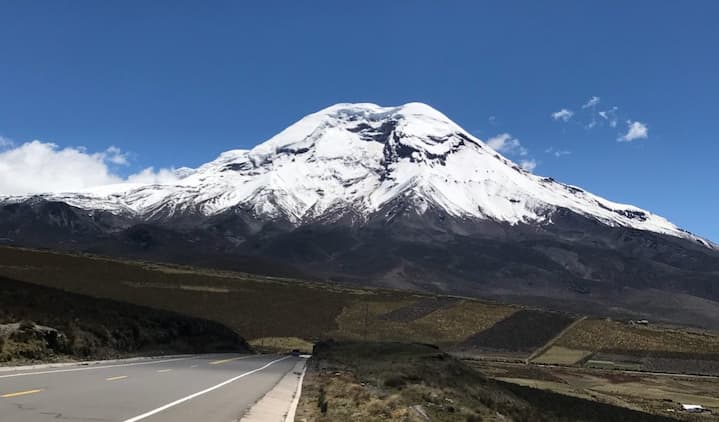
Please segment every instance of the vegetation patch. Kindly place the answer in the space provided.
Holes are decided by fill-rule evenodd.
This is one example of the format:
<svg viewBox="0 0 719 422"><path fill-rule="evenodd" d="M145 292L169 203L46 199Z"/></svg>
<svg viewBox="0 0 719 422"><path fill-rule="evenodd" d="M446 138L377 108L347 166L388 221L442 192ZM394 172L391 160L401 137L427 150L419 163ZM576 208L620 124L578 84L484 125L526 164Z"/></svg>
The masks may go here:
<svg viewBox="0 0 719 422"><path fill-rule="evenodd" d="M556 342L556 346L577 350L588 350L594 352L586 365L598 367L594 361L606 361L612 364L598 364L602 367L620 369L639 369L647 371L715 375L719 375L719 337L711 333L658 327L632 325L617 321L594 319L588 319L578 323Z"/></svg>
<svg viewBox="0 0 719 422"><path fill-rule="evenodd" d="M313 343L303 339L295 337L264 337L249 340L249 343L255 351L262 353L286 353L295 350L308 354L313 350Z"/></svg>
<svg viewBox="0 0 719 422"><path fill-rule="evenodd" d="M601 351L619 350L627 352L645 354L653 351L701 354L714 354L719 353L719 336L706 333L691 332L686 330L678 330L632 325L617 321L598 319L587 319L579 323L568 332L556 344L571 349Z"/></svg>
<svg viewBox="0 0 719 422"><path fill-rule="evenodd" d="M458 299L452 298L439 298L428 298L417 301L411 304L394 310L384 315L381 315L379 319L383 320L399 322L412 322L440 309L448 308L458 303Z"/></svg>
<svg viewBox="0 0 719 422"><path fill-rule="evenodd" d="M372 301L358 302L345 308L337 320L339 328L330 337L341 339L383 341L410 341L435 344L444 347L453 347L478 330L488 328L515 312L518 308L512 306L496 304L472 300L459 300L451 306L436 306L433 311L419 318L408 320L387 318L388 315L413 307L417 302L426 302L432 299L420 298L387 301ZM423 309L427 309L427 305L422 305Z"/></svg>
<svg viewBox="0 0 719 422"><path fill-rule="evenodd" d="M566 327L574 321L574 317L564 313L533 310L521 310L498 322L487 329L479 332L466 339L458 348L463 349L476 349L495 350L515 352L531 352L542 346L558 334Z"/></svg>
<svg viewBox="0 0 719 422"><path fill-rule="evenodd" d="M592 354L592 351L571 349L560 346L552 346L544 353L538 357L532 360L532 362L541 364L562 365L573 365L581 361Z"/></svg>

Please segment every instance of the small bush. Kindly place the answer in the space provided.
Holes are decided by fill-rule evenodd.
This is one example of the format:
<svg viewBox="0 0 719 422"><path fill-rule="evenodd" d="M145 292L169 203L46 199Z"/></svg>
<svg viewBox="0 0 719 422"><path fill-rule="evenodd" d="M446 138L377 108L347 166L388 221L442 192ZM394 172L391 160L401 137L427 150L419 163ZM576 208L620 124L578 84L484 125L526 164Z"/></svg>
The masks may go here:
<svg viewBox="0 0 719 422"><path fill-rule="evenodd" d="M387 417L391 416L391 410L383 400L379 399L372 399L367 406L367 413L374 417Z"/></svg>
<svg viewBox="0 0 719 422"><path fill-rule="evenodd" d="M321 387L319 393L318 400L317 404L322 414L326 414L328 409L328 402L326 398L326 393L323 387Z"/></svg>
<svg viewBox="0 0 719 422"><path fill-rule="evenodd" d="M406 384L405 378L399 375L393 375L384 380L384 386L387 386L386 387L399 389L403 388Z"/></svg>
<svg viewBox="0 0 719 422"><path fill-rule="evenodd" d="M20 331L24 331L33 330L35 326L35 325L34 321L24 320L19 323L19 329Z"/></svg>

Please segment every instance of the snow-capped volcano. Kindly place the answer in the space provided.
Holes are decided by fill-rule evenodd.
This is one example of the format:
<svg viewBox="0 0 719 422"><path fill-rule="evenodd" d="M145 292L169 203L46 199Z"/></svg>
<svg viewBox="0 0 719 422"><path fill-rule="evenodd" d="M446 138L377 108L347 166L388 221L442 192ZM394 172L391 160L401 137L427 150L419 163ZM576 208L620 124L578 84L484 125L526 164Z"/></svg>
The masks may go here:
<svg viewBox="0 0 719 422"><path fill-rule="evenodd" d="M76 193L42 195L46 199L58 200L86 210L102 210L146 220L171 217L177 214L198 213L204 216L217 215L235 207L251 210L258 218L269 220L281 218L298 225L319 220L337 219L351 212L358 224L381 212L384 206L401 198L420 215L430 208L440 210L450 216L465 219L479 219L512 224L551 223L556 210L567 209L610 226L621 226L692 239L712 245L680 229L665 219L642 209L609 201L575 187L529 173L501 155L460 127L440 112L425 104L411 103L396 107L361 104L338 104L307 116L253 149L226 151L215 160L195 169L178 171L179 181L171 185L120 184L91 189ZM5 202L25 201L27 197L5 198Z"/></svg>
<svg viewBox="0 0 719 422"><path fill-rule="evenodd" d="M526 172L428 105L412 103L397 107L382 107L372 104L339 104L307 116L253 149L228 151L198 169L179 169L172 185L119 184L72 193L0 198L0 244L60 249L286 276L318 278L376 286L423 290L525 303L575 311L624 316L639 312L642 316L719 328L719 247L681 230L663 218L633 206L614 203L575 187Z"/></svg>

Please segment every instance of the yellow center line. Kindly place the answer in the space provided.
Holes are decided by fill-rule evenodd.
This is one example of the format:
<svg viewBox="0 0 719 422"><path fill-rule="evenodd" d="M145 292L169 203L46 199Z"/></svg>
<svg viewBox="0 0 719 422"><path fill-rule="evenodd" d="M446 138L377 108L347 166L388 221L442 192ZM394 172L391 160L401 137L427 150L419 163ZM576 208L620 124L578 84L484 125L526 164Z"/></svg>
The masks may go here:
<svg viewBox="0 0 719 422"><path fill-rule="evenodd" d="M114 377L106 378L106 381L114 381L124 379L129 377L127 376L118 376Z"/></svg>
<svg viewBox="0 0 719 422"><path fill-rule="evenodd" d="M226 359L214 361L209 363L211 365L215 365L222 364L233 361L245 359L252 357L254 356L252 355L248 356L244 356Z"/></svg>
<svg viewBox="0 0 719 422"><path fill-rule="evenodd" d="M43 389L36 389L34 390L30 390L13 393L8 394L0 395L0 398L11 398L21 396L38 393L44 391Z"/></svg>
<svg viewBox="0 0 719 422"><path fill-rule="evenodd" d="M157 370L158 373L163 373L172 371L172 369L164 369L160 370Z"/></svg>

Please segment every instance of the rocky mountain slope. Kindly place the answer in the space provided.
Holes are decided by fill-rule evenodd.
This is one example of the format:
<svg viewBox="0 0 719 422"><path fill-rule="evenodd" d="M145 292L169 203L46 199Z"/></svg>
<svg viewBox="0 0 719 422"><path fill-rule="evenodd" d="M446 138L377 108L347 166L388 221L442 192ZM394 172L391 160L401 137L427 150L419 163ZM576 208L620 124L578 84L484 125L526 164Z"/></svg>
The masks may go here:
<svg viewBox="0 0 719 422"><path fill-rule="evenodd" d="M598 312L640 312L719 326L719 247L645 210L605 200L580 188L528 173L428 105L413 103L398 107L381 107L371 104L339 104L307 116L252 150L232 150L196 169L181 169L174 185L113 185L72 193L0 198L0 237L6 243L77 250L280 274L296 274L377 285L491 297L570 308L596 308Z"/></svg>

